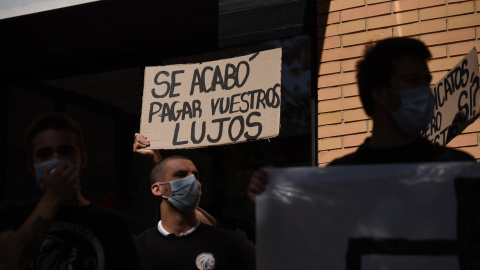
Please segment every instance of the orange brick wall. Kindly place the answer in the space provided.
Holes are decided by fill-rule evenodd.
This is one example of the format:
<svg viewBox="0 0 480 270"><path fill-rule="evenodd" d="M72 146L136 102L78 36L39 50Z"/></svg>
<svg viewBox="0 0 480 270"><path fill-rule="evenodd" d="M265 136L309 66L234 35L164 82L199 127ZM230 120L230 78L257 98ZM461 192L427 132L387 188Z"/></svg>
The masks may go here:
<svg viewBox="0 0 480 270"><path fill-rule="evenodd" d="M427 45L433 54L433 58L429 63L434 83L438 82L453 66L475 46L480 52L480 1L448 0L402 0L398 1L376 0L338 0L326 1L318 0L317 5L318 63L318 156L319 166L324 166L334 159L354 151L371 134L372 122L363 111L355 78L355 65L362 55L366 44L381 39L397 36L406 36L420 39ZM450 142L448 146L466 151L480 161L480 120L477 120L462 133Z"/></svg>

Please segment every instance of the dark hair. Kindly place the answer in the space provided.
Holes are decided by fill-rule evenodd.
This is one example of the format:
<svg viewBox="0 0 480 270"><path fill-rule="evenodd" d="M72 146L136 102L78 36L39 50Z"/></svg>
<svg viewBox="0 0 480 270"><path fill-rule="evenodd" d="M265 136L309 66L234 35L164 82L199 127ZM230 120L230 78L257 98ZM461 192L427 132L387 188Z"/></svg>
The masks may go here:
<svg viewBox="0 0 480 270"><path fill-rule="evenodd" d="M167 161L177 159L182 159L189 160L193 162L191 159L185 156L181 155L174 155L163 159L155 165L151 171L150 176L150 183L151 185L157 182L161 182L166 176L166 172L165 165Z"/></svg>
<svg viewBox="0 0 480 270"><path fill-rule="evenodd" d="M398 60L406 56L415 56L427 60L431 59L431 54L423 42L415 39L403 37L395 37L379 41L374 45L370 44L366 46L364 58L358 62L356 66L357 70L357 79L360 96L365 112L371 116L373 112L373 98L371 93L372 89L381 86L388 86L391 77L395 71L393 65L394 61Z"/></svg>
<svg viewBox="0 0 480 270"><path fill-rule="evenodd" d="M85 147L83 133L82 129L78 122L71 117L63 113L55 112L43 114L34 119L26 131L25 140L27 156L30 160L33 160L33 150L32 141L36 135L45 130L51 129L54 130L65 130L70 131L76 135L77 145L82 153L85 151Z"/></svg>

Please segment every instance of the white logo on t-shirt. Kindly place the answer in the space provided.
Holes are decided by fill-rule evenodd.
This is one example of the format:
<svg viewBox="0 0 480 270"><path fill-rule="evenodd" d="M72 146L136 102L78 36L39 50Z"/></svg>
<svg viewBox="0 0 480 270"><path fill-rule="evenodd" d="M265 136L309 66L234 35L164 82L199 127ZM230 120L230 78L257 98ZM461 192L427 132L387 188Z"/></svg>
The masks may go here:
<svg viewBox="0 0 480 270"><path fill-rule="evenodd" d="M196 265L198 269L203 270L211 270L215 268L216 262L214 257L213 254L205 252L200 254L196 257Z"/></svg>

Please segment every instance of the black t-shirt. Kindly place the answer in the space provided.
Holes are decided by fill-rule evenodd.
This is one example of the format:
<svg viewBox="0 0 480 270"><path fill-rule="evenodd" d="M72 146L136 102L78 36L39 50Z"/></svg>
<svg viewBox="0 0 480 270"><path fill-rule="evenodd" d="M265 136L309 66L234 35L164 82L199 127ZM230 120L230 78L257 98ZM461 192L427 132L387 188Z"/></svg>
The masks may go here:
<svg viewBox="0 0 480 270"><path fill-rule="evenodd" d="M135 241L141 262L144 270L153 269L186 270L211 269L220 270L225 269L229 270L242 269L255 269L255 251L253 246L244 238L237 233L209 226L201 223L200 226L192 233L188 235L179 237L173 236L165 236L159 232L156 227L149 228L140 235L135 237Z"/></svg>
<svg viewBox="0 0 480 270"><path fill-rule="evenodd" d="M131 269L137 269L139 264L131 232L126 220L121 213L105 209L94 203L80 207L61 207L58 212L41 247L37 256L32 263L31 269ZM36 206L36 201L22 203L14 202L8 202L0 206L0 232L18 229L25 221Z"/></svg>
<svg viewBox="0 0 480 270"><path fill-rule="evenodd" d="M430 143L429 141L419 136L417 139L405 145L389 148L373 148L368 146L369 138L358 148L356 152L334 160L328 165L342 165L365 164L376 164L399 163L433 162L442 161L475 161L475 159L470 155L464 152L449 148Z"/></svg>

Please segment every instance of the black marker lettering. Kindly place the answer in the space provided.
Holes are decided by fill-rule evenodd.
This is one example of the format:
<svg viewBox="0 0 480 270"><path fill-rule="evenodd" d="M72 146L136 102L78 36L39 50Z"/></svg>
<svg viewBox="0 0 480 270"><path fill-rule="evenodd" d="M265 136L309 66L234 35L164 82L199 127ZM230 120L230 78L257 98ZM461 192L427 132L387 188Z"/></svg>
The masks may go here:
<svg viewBox="0 0 480 270"><path fill-rule="evenodd" d="M244 131L244 119L242 115L240 115L235 117L234 117L229 124L228 133L230 140L234 142L238 140L242 135ZM237 135L234 137L232 133L233 125L237 119L240 125L240 129Z"/></svg>
<svg viewBox="0 0 480 270"><path fill-rule="evenodd" d="M198 69L195 69L194 72L191 86L190 95L193 95L194 91L196 86L200 86L199 87L200 92L202 92L202 80ZM204 84L203 87L204 88L205 88Z"/></svg>
<svg viewBox="0 0 480 270"><path fill-rule="evenodd" d="M152 116L160 111L162 107L162 104L158 102L153 102L150 104L149 117L149 123L153 122L152 121ZM158 106L158 110L153 111L153 109L155 105Z"/></svg>
<svg viewBox="0 0 480 270"><path fill-rule="evenodd" d="M223 125L224 122L230 120L230 117L225 117L227 118L223 118L212 120L212 123L219 123L219 129L218 127L219 132L217 138L213 139L210 137L210 133L208 136L207 134L207 140L211 143L215 143L219 141L220 141L221 137L222 137Z"/></svg>
<svg viewBox="0 0 480 270"><path fill-rule="evenodd" d="M244 113L248 111L249 109L249 104L248 100L246 100L243 98L247 95L249 95L249 93L248 92L244 92L241 94L241 98L242 102L246 105L246 108L244 109L240 108L240 112Z"/></svg>
<svg viewBox="0 0 480 270"><path fill-rule="evenodd" d="M210 85L210 88L206 89L205 80L205 74L207 70L213 71L213 68L209 66L205 66L202 72L201 79L201 86L200 90L201 94L203 92L207 93L211 91L212 87L212 85Z"/></svg>
<svg viewBox="0 0 480 270"><path fill-rule="evenodd" d="M201 134L199 139L197 140L195 136L196 131L195 133L196 127L195 129L196 123L196 121L194 121L192 122L191 131L191 139L193 144L198 144L202 142L205 136L206 130L206 123L204 120L202 123Z"/></svg>
<svg viewBox="0 0 480 270"><path fill-rule="evenodd" d="M249 76L250 68L248 62L244 61L242 61L237 64L236 79L236 84L238 88L241 88L246 82ZM244 78L243 79L241 83L240 83L238 78L240 74L240 70L242 65L244 65L246 69Z"/></svg>
<svg viewBox="0 0 480 270"><path fill-rule="evenodd" d="M238 111L238 110L239 109L235 110L234 109L235 104L237 104L240 102L235 102L235 98L241 95L242 94L235 94L230 97L231 101L229 102L231 103L229 112L230 114L234 113Z"/></svg>
<svg viewBox="0 0 480 270"><path fill-rule="evenodd" d="M182 114L181 120L185 120L185 117L187 114L190 119L193 117L192 109L189 103L188 102L184 102L182 110L177 110L178 114Z"/></svg>
<svg viewBox="0 0 480 270"><path fill-rule="evenodd" d="M459 113L458 114L460 123L465 123L469 114L469 107L468 102L463 102L462 104L462 97L466 97L464 98L468 99L468 92L466 91L462 91L460 94L458 101L458 109ZM465 111L465 113L462 113L462 111Z"/></svg>
<svg viewBox="0 0 480 270"><path fill-rule="evenodd" d="M177 97L181 94L177 93L175 95L174 90L176 86L180 86L182 84L176 82L176 78L177 74L181 74L185 72L182 70L175 70L177 71L173 71L172 73L171 90L169 96L170 98L175 97Z"/></svg>
<svg viewBox="0 0 480 270"><path fill-rule="evenodd" d="M153 88L151 92L153 97L158 98L162 98L166 97L170 90L170 84L168 81L164 81L158 82L158 79L160 75L164 75L169 76L169 73L166 71L160 71L155 75L154 79L154 83L159 86L163 84L166 84L166 90L164 94L162 95L157 94L155 88Z"/></svg>
<svg viewBox="0 0 480 270"><path fill-rule="evenodd" d="M224 86L223 90L231 90L237 83L237 74L236 69L234 65L230 63L228 63L225 67L225 71ZM229 81L232 81L232 84L229 84ZM231 70L232 72L229 71Z"/></svg>
<svg viewBox="0 0 480 270"><path fill-rule="evenodd" d="M249 132L246 132L245 134L245 138L248 140L253 140L257 139L260 135L262 131L263 128L261 123L259 122L251 122L251 117L254 116L261 117L261 113L259 112L251 112L247 117L246 121L246 125L249 127L257 127L257 133L254 135L250 135Z"/></svg>
<svg viewBox="0 0 480 270"><path fill-rule="evenodd" d="M193 110L193 117L200 117L202 116L201 101L199 100L193 100L192 104ZM198 112L198 116L197 114Z"/></svg>
<svg viewBox="0 0 480 270"><path fill-rule="evenodd" d="M217 65L215 68L214 74L213 77L211 86L210 91L216 91L217 84L218 85L220 85L221 89L225 88L222 86L224 85L222 73L220 70L219 66Z"/></svg>
<svg viewBox="0 0 480 270"><path fill-rule="evenodd" d="M181 145L186 144L189 142L187 141L180 141L179 143L178 139L178 135L180 126L180 123L176 123L175 131L174 133L174 137L172 143L174 145Z"/></svg>
<svg viewBox="0 0 480 270"><path fill-rule="evenodd" d="M256 109L259 109L260 105L261 103L264 109L265 109L266 106L264 102L265 96L265 92L262 90L261 89L258 93L256 107Z"/></svg>

